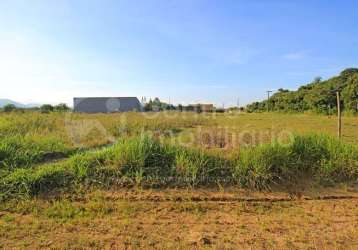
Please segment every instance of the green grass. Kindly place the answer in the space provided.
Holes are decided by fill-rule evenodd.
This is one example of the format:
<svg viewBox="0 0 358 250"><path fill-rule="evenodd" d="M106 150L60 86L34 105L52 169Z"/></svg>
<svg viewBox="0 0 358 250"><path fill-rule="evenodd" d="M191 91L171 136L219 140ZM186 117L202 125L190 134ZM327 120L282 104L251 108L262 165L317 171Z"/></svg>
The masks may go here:
<svg viewBox="0 0 358 250"><path fill-rule="evenodd" d="M166 186L208 186L219 183L236 185L258 189L269 189L271 185L283 183L292 183L307 174L317 181L333 183L358 181L358 149L356 145L346 144L327 136L308 135L306 136L295 136L292 142L283 145L276 142L242 149L236 156L230 159L201 150L185 148L161 143L157 140L147 136L137 137L121 140L114 145L104 149L78 154L63 162L43 165L36 168L16 169L1 178L0 183L0 193L2 199L21 197L29 197L61 190L73 191L80 186L90 186L102 188L112 188L116 186L128 186L139 185L155 187Z"/></svg>
<svg viewBox="0 0 358 250"><path fill-rule="evenodd" d="M288 144L282 145L276 142L270 144L266 144L242 150L239 156L236 169L236 175L240 183L246 186L257 188L267 188L270 184L294 181L303 176L307 179L307 174L320 181L338 182L343 181L348 181L358 182L358 149L357 145L345 144L338 140L328 136L311 134L313 135L295 136L292 142Z"/></svg>
<svg viewBox="0 0 358 250"><path fill-rule="evenodd" d="M18 136L10 136L0 139L0 169L14 169L19 167L24 168L29 167L34 164L46 160L59 157L65 157L69 155L74 152L74 150L66 146L64 142L55 138L48 137L44 138L16 135Z"/></svg>
<svg viewBox="0 0 358 250"><path fill-rule="evenodd" d="M355 223L356 205L353 200L335 201L333 210L331 201L291 202L288 208L279 207L281 202L266 202L260 205L256 202L244 202L241 207L237 202L195 202L199 196L201 201L214 196L201 197L205 193L220 189L214 197L221 197L228 190L233 190L227 200L237 196L270 197L271 193L259 193L254 190L274 190L295 197L296 191L308 190L302 195L320 196L309 188L316 188L330 194L337 187L354 192L355 187L349 184L358 183L358 117L343 117L343 137L341 142L333 138L336 134L336 118L303 114L228 114L162 113L88 114L23 112L19 113L0 114L0 239L0 248L28 248L34 245L38 248L128 248L128 234L136 247L178 248L177 242L186 242L180 248L193 248L192 234L210 226L209 232L226 232L210 240L218 246L231 248L249 241L248 249L253 246L263 247L261 235L266 235L268 244L264 246L273 248L272 241L278 235L277 242L282 242L282 232L292 232L285 239L288 243L297 242L296 248L302 248L302 242L314 242L313 247L318 243L317 238L322 236L322 228L335 228L327 242L350 242L356 238ZM281 132L295 135L283 145L278 139ZM97 126L101 127L116 140L114 144L108 144L112 141ZM162 240L164 235L174 240L169 244ZM228 226L238 228L227 236ZM241 133L248 135L235 140L234 136ZM297 206L306 206L306 216ZM113 240L125 245L112 245ZM78 239L73 239L73 232L79 235ZM166 192L175 192L165 197ZM158 199L169 202L154 202ZM241 190L241 186L252 190ZM197 224L198 220L206 223ZM180 239L177 232L182 232ZM227 139L228 134L234 137ZM256 245L251 244L259 239Z"/></svg>

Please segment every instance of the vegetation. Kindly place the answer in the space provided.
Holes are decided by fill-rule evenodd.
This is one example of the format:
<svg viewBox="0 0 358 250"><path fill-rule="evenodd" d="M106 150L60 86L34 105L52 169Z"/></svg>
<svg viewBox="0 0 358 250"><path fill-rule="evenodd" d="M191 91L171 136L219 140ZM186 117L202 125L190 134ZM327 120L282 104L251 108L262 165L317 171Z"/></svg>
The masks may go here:
<svg viewBox="0 0 358 250"><path fill-rule="evenodd" d="M145 103L144 106L144 111L148 112L151 111L158 111L171 110L175 110L176 108L174 105L170 104L160 101L160 99L158 98L153 99L155 100L150 99L149 102Z"/></svg>
<svg viewBox="0 0 358 250"><path fill-rule="evenodd" d="M3 112L8 113L14 111L19 111L23 113L26 111L26 112L30 112L39 111L42 113L59 112L67 112L71 110L68 106L68 105L64 103L60 103L60 104L54 106L50 104L44 104L39 107L36 106L32 107L20 107L13 104L9 104L5 105L2 109Z"/></svg>
<svg viewBox="0 0 358 250"><path fill-rule="evenodd" d="M216 183L229 184L260 189L267 189L274 184L298 181L303 175L312 176L312 178L332 184L336 182L358 182L358 146L345 144L326 136L310 135L312 136L296 136L292 142L287 145L282 145L278 142L242 149L237 156L229 159L198 150L163 144L147 136L121 140L108 148L74 155L67 160L59 163L46 164L35 168L13 167L12 171L2 177L0 184L1 199L23 196L27 197L49 192L61 188L68 190L74 189L79 185L92 185L104 188L116 186L131 186L135 185L156 186L183 186L212 185Z"/></svg>
<svg viewBox="0 0 358 250"><path fill-rule="evenodd" d="M54 107L52 105L48 104L43 104L40 108L40 109L42 113L46 113L54 111Z"/></svg>
<svg viewBox="0 0 358 250"><path fill-rule="evenodd" d="M22 168L26 168L36 163L46 160L50 158L55 158L60 156L64 157L69 155L73 150L67 147L64 143L59 140L52 138L44 138L37 141L36 139L29 136L24 137L20 136L13 136L4 138L0 142L0 169L12 169L20 167Z"/></svg>
<svg viewBox="0 0 358 250"><path fill-rule="evenodd" d="M68 112L52 112L46 113L25 111L0 114L0 238L0 248L62 248L71 249L94 248L127 248L131 246L139 248L177 248L179 240L182 248L201 247L234 248L245 243L247 247L287 248L314 247L319 243L332 244L332 248L349 248L349 243L357 237L357 205L355 199L347 199L356 194L358 179L357 117L343 117L343 137L342 142L332 137L336 131L336 120L328 117L305 114L283 114L277 113L263 114L231 113L157 112L114 114L80 114ZM163 242L163 236L172 239ZM325 238L320 237L324 228ZM78 237L72 238L74 230Z"/></svg>
<svg viewBox="0 0 358 250"><path fill-rule="evenodd" d="M70 111L70 108L66 105L68 104L62 103L59 104L54 106L54 110L60 112L65 112Z"/></svg>
<svg viewBox="0 0 358 250"><path fill-rule="evenodd" d="M285 201L278 202L266 201L237 201L233 198L244 192L240 190L224 191L214 193L191 190L136 190L111 192L96 191L77 197L61 196L56 199L35 199L0 203L0 233L1 237L0 248L9 249L116 249L134 248L143 249L218 249L222 248L235 249L239 246L246 249L316 249L317 245L335 249L354 249L358 233L358 213L357 200L338 200L291 201L286 197ZM274 192L264 194L278 200L284 197ZM255 197L256 193L245 191L245 196ZM236 202L223 202L232 200Z"/></svg>
<svg viewBox="0 0 358 250"><path fill-rule="evenodd" d="M10 112L16 110L16 106L12 104L8 104L6 105L5 105L3 109L5 113L6 112Z"/></svg>
<svg viewBox="0 0 358 250"><path fill-rule="evenodd" d="M271 111L294 112L299 112L312 111L318 113L331 114L335 113L337 108L336 91L340 91L342 96L342 107L346 113L358 113L358 69L354 68L343 70L340 75L324 81L317 77L313 82L301 87L296 91L291 91L283 89L279 89L268 101L256 102L247 106L247 112L259 112L266 111L268 106Z"/></svg>

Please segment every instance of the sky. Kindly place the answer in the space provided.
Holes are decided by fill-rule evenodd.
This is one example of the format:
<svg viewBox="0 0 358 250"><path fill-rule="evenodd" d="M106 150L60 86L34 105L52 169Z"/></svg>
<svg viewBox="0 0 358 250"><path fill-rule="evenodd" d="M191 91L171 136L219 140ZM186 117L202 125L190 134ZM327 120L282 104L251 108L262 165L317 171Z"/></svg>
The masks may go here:
<svg viewBox="0 0 358 250"><path fill-rule="evenodd" d="M295 89L319 76L325 79L338 74L345 68L358 66L358 1L279 0L44 0L0 0L0 98L6 98L25 103L67 103L72 105L72 97L101 96L117 96L158 97L164 101L186 104L200 102L214 103L219 106L236 105L238 98L241 105L266 98L266 90L276 90L280 88Z"/></svg>

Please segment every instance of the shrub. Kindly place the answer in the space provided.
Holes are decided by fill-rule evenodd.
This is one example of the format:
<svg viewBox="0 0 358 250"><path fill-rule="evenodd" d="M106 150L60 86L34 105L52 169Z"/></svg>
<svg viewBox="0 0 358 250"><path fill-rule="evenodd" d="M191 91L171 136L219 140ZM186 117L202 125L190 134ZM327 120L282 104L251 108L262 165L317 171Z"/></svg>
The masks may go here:
<svg viewBox="0 0 358 250"><path fill-rule="evenodd" d="M60 112L65 112L70 111L70 108L66 105L68 104L62 103L59 104L53 107L53 110Z"/></svg>
<svg viewBox="0 0 358 250"><path fill-rule="evenodd" d="M54 111L54 107L52 105L48 104L45 104L41 106L40 109L42 113L48 113Z"/></svg>
<svg viewBox="0 0 358 250"><path fill-rule="evenodd" d="M16 110L16 106L13 104L8 104L4 106L3 109L4 112L11 112L15 110Z"/></svg>

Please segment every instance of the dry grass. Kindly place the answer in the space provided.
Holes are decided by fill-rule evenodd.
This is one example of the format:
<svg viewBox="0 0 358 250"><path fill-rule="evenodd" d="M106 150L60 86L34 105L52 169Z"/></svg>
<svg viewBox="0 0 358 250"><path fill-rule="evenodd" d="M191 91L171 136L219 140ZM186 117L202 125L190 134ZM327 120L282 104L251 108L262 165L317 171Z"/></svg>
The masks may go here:
<svg viewBox="0 0 358 250"><path fill-rule="evenodd" d="M67 168L60 167L66 162L84 164L82 171L90 164L99 165L110 174L111 166L103 166L101 159L106 155L106 149L75 155L71 159L53 164L37 165L52 153L75 152L79 148L88 149L111 143L113 139L134 137L146 130L165 142L206 149L201 158L194 154L186 154L184 149L177 160L180 166L205 166L209 161L205 158L207 151L215 151L221 158L241 154L241 164L252 163L248 175L242 172L240 176L257 176L255 169L261 169L263 162L269 162L268 167L284 163L283 158L271 158L278 152L275 147L263 147L258 151L242 150L237 146L266 143L281 134L290 133L305 135L311 133L336 134L336 121L334 117L319 116L304 114L231 114L157 113L96 114L92 115L63 113L25 113L0 114L0 143L5 161L0 162L0 180L8 180L4 176L14 177L14 189L23 186L29 191L24 184L28 178L33 177L36 188L49 191L39 193L39 197L20 200L9 200L0 204L0 249L194 249L200 248L209 249L358 249L358 199L324 200L305 200L305 197L325 195L343 195L356 196L358 190L347 186L339 190L324 187L313 188L317 183L293 182L286 185L271 186L271 190L280 189L274 193L239 190L224 191L228 188L217 183L219 191L201 190L165 190L157 191L147 190L91 191L82 186L75 193L63 191L59 196L51 187L58 185L67 187L69 183L55 180L66 180ZM357 162L352 159L343 162L337 155L350 156L350 146L332 148L332 153L332 161L322 162L307 167L332 166L324 169L327 177L338 174L332 170L339 169L338 176L351 163L353 173ZM358 144L358 117L343 117L343 139L345 143ZM313 160L323 159L318 147L306 154ZM130 166L136 166L138 154L128 154L125 158ZM137 171L134 177L138 183L145 172ZM22 169L11 175L13 168L24 167L24 161L27 169ZM129 149L120 152L137 152ZM245 201L248 197L256 201ZM268 199L265 203L259 199ZM204 173L207 168L200 168ZM319 152L312 156L311 152Z"/></svg>
<svg viewBox="0 0 358 250"><path fill-rule="evenodd" d="M283 131L289 131L293 133L303 134L312 133L323 133L336 136L336 118L332 117L304 114L248 114L244 113L240 114L204 114L169 112L170 113L135 113L113 114L84 114L58 113L42 114L34 112L20 113L0 114L0 136L21 135L25 135L42 138L48 137L63 140L69 145L75 144L74 137L83 145L88 147L102 145L108 143L108 137L117 137L135 134L143 130L156 132L171 135L176 135L180 132L199 132L198 128L202 129L204 132L213 129L220 130L224 129L232 133L238 133L245 132L261 136L266 139L270 139L268 135L276 135ZM358 136L356 132L358 127L358 117L343 117L343 141L353 143L358 141ZM105 131L108 136L103 136Z"/></svg>
<svg viewBox="0 0 358 250"><path fill-rule="evenodd" d="M199 202L190 200L192 196L211 197L239 196L235 193L183 191L183 195L188 201L175 201L177 191L150 192L146 191L125 191L113 193L95 192L79 199L67 198L60 201L32 200L13 205L0 215L0 248L83 249L195 249L199 248L210 249L314 249L356 249L358 245L358 200L337 200L303 201L299 200L279 202L221 202L203 201ZM265 196L274 198L283 195L273 193ZM131 197L137 197L137 201L127 201ZM147 198L160 197L161 201ZM252 195L246 192L246 197ZM256 196L261 194L251 194Z"/></svg>

